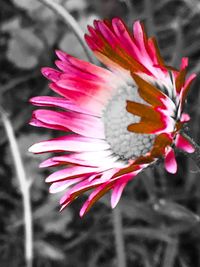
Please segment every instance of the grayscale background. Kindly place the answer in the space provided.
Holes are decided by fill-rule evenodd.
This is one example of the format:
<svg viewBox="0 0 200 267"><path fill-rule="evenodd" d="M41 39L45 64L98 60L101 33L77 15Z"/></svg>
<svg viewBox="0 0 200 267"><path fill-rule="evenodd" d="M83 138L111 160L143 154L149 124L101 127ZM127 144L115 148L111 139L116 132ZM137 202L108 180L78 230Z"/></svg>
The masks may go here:
<svg viewBox="0 0 200 267"><path fill-rule="evenodd" d="M28 125L33 107L27 102L31 96L52 94L48 88L47 82L40 73L40 68L44 66L53 66L55 58L54 50L59 48L79 58L87 59L84 52L73 32L63 21L63 20L38 0L0 0L0 139L0 267L20 267L27 266L24 257L24 239L23 206L21 190L16 173L3 118L7 119L14 131L30 186L34 239L34 267L174 267L200 267L200 226L197 215L200 215L200 180L199 169L194 160L186 155L177 152L178 170L176 175L166 174L162 161L155 166L144 171L129 183L116 210L112 211L110 207L109 194L98 202L82 220L79 216L79 210L87 195L83 195L60 214L58 204L60 195L49 195L48 186L44 181L51 170L39 170L38 165L47 155L34 156L27 152L28 147L35 142L53 137L58 134L50 130L35 128ZM59 0L55 0L68 10L86 33L86 24L91 24L95 18L110 18L117 16L123 18L130 28L135 19L143 21L146 27L148 34L156 36L162 54L168 65L179 66L181 57L185 56L189 57L189 73L200 73L200 0ZM196 142L200 144L200 92L199 77L190 90L186 108L192 119L186 129Z"/></svg>

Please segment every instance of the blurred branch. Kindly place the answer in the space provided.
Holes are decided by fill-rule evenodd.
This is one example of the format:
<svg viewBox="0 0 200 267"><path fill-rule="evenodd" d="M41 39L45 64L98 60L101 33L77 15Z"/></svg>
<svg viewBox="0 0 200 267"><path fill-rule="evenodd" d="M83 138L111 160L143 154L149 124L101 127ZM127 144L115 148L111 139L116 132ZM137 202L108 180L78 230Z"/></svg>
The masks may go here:
<svg viewBox="0 0 200 267"><path fill-rule="evenodd" d="M153 170L151 166L150 165L148 169L147 167L143 173L142 180L142 181L145 189L148 195L150 203L155 203L157 199L156 196L155 182L152 170Z"/></svg>
<svg viewBox="0 0 200 267"><path fill-rule="evenodd" d="M117 207L113 209L113 217L114 231L116 247L117 258L118 262L117 263L118 267L126 267L126 258L125 253L124 240L122 226L122 220L120 206L118 205Z"/></svg>
<svg viewBox="0 0 200 267"><path fill-rule="evenodd" d="M148 0L145 0L144 2L145 8L145 12L146 22L147 20L146 26L148 30L148 34L151 35L155 36L155 28L153 18L153 8L152 1Z"/></svg>
<svg viewBox="0 0 200 267"><path fill-rule="evenodd" d="M0 116L8 138L13 159L16 171L17 177L18 178L21 191L22 195L24 212L24 216L25 238L25 245L24 243L25 248L25 252L26 266L28 267L32 267L33 253L33 235L32 230L33 232L32 223L31 201L30 194L30 184L26 177L24 166L22 160L19 149L14 132L9 116L5 110L1 107L0 108Z"/></svg>
<svg viewBox="0 0 200 267"><path fill-rule="evenodd" d="M173 27L176 34L176 42L174 52L172 57L171 64L173 66L178 67L181 61L182 56L183 52L183 32L181 22L181 18L179 18L178 17L177 22L174 23L174 27Z"/></svg>
<svg viewBox="0 0 200 267"><path fill-rule="evenodd" d="M172 240L171 236L168 234L163 230L158 228L159 229L156 229L152 227L127 227L129 228L125 228L123 232L124 232L124 234L129 236L130 237L131 235L148 239L153 240L157 240L167 242L165 243L170 243Z"/></svg>
<svg viewBox="0 0 200 267"><path fill-rule="evenodd" d="M54 12L61 17L66 24L66 25L70 26L75 35L83 48L90 62L95 63L92 57L92 55L83 38L84 34L79 25L73 17L64 7L57 3L52 0L37 0L48 7Z"/></svg>

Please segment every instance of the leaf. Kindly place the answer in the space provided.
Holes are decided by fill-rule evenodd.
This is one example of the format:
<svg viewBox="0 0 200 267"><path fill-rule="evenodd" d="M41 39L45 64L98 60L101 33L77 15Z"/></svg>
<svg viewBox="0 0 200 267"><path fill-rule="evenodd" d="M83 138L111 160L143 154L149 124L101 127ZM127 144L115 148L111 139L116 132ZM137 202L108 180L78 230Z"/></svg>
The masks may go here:
<svg viewBox="0 0 200 267"><path fill-rule="evenodd" d="M38 62L38 60L44 47L43 43L40 40L34 33L32 28L28 28L24 29L20 28L13 32L9 41L8 46L7 56L10 61L14 63L17 67L26 69L30 69L36 66Z"/></svg>
<svg viewBox="0 0 200 267"><path fill-rule="evenodd" d="M61 261L65 260L65 255L63 251L57 247L54 246L42 240L37 240L39 241L35 241L35 249L37 254L44 258L46 258L52 260L56 260Z"/></svg>
<svg viewBox="0 0 200 267"><path fill-rule="evenodd" d="M187 222L199 222L200 220L199 216L195 214L185 207L181 205L167 200L161 199L158 203L154 204L154 210L155 210L160 214L168 217L175 220L179 220Z"/></svg>

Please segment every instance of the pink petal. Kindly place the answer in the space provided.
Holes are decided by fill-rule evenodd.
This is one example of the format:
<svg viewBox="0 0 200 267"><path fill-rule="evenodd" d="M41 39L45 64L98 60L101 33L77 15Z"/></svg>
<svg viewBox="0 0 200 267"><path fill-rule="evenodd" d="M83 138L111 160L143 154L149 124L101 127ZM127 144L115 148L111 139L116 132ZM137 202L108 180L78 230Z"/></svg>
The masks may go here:
<svg viewBox="0 0 200 267"><path fill-rule="evenodd" d="M111 165L110 167L111 169L104 171L101 177L97 179L98 183L100 182L101 183L105 183L110 180L111 180L115 173L116 173L121 169L114 168L113 169Z"/></svg>
<svg viewBox="0 0 200 267"><path fill-rule="evenodd" d="M60 204L63 205L71 199L73 199L75 195L76 196L95 187L99 185L101 185L101 183L97 183L99 182L95 180L91 181L87 178L82 181L74 186L66 192L60 200ZM92 174L91 176L93 176Z"/></svg>
<svg viewBox="0 0 200 267"><path fill-rule="evenodd" d="M67 110L71 110L80 113L87 114L96 116L96 112L94 111L90 111L90 112L76 105L69 100L65 98L56 97L48 96L37 96L39 97L34 97L29 100L32 104L37 106L52 107L59 107Z"/></svg>
<svg viewBox="0 0 200 267"><path fill-rule="evenodd" d="M40 168L47 167L56 166L66 164L68 163L80 165L94 167L102 166L104 167L108 166L113 167L121 167L123 163L119 162L118 163L118 158L113 156L111 151L99 151L95 152L91 152L75 153L67 155L54 157L46 160L40 164Z"/></svg>
<svg viewBox="0 0 200 267"><path fill-rule="evenodd" d="M81 178L75 178L70 180L66 180L57 182L55 182L50 186L49 191L49 192L54 194L55 193L61 192L62 191L66 189L72 185L73 185L81 181L82 180L83 180L82 176Z"/></svg>
<svg viewBox="0 0 200 267"><path fill-rule="evenodd" d="M40 168L44 168L48 167L57 166L65 164L65 165L69 163L72 164L80 165L85 166L96 167L100 166L96 164L95 165L93 161L86 161L75 158L74 158L70 155L66 155L62 156L59 156L50 158L42 162L39 166Z"/></svg>
<svg viewBox="0 0 200 267"><path fill-rule="evenodd" d="M61 51L59 51L57 49L56 53L59 58L60 59L70 65L75 69L82 71L86 73L89 73L103 79L104 80L113 78L113 73L108 70L104 68L97 66L93 64L80 59L74 57Z"/></svg>
<svg viewBox="0 0 200 267"><path fill-rule="evenodd" d="M111 207L114 208L115 208L119 201L121 197L123 191L127 183L128 182L121 182L114 186L111 197Z"/></svg>
<svg viewBox="0 0 200 267"><path fill-rule="evenodd" d="M96 73L91 73L85 72L81 69L78 69L69 64L69 63L62 61L57 60L55 63L58 68L64 72L60 75L61 80L62 79L68 78L74 79L78 77L78 78L87 80L91 81L95 81L97 80L103 82L104 82L107 80L103 78L105 77L100 77L96 75L94 74Z"/></svg>
<svg viewBox="0 0 200 267"><path fill-rule="evenodd" d="M107 101L111 96L114 89L110 84L109 86L104 82L99 82L96 78L96 81L87 80L78 78L68 79L65 76L64 78L59 80L56 84L60 87L70 90L76 91L84 93L102 103L105 105Z"/></svg>
<svg viewBox="0 0 200 267"><path fill-rule="evenodd" d="M85 92L75 91L77 90L71 90L64 88L60 87L54 83L51 83L49 86L51 89L62 96L66 97L68 99L74 104L87 111L88 112L98 116L102 114L102 110L103 110L105 105L95 98Z"/></svg>
<svg viewBox="0 0 200 267"><path fill-rule="evenodd" d="M146 50L145 44L144 35L143 29L139 21L136 21L133 26L133 31L135 44L137 45L140 51L140 55L141 53L144 57L145 61L148 60L150 60L150 58Z"/></svg>
<svg viewBox="0 0 200 267"><path fill-rule="evenodd" d="M119 201L121 197L123 191L125 187L129 180L133 178L136 174L127 174L122 176L121 176L114 185L112 190L111 201L111 207L114 208L115 208Z"/></svg>
<svg viewBox="0 0 200 267"><path fill-rule="evenodd" d="M166 152L165 161L165 167L168 172L173 174L177 172L177 163L175 157L174 150L170 147L167 153Z"/></svg>
<svg viewBox="0 0 200 267"><path fill-rule="evenodd" d="M48 183L56 182L60 180L68 179L72 179L73 177L82 176L88 174L93 174L98 172L100 170L96 168L83 167L81 166L76 166L74 167L69 167L55 172L48 176L45 181Z"/></svg>
<svg viewBox="0 0 200 267"><path fill-rule="evenodd" d="M74 132L87 137L91 137L96 138L105 139L104 128L104 126L102 120L96 117L90 116L91 115L82 114L71 112L60 112L48 110L37 110L33 112L33 118L30 124L41 127L49 128L59 130L69 131L69 129Z"/></svg>
<svg viewBox="0 0 200 267"><path fill-rule="evenodd" d="M190 121L190 117L189 114L185 113L183 113L182 112L180 121L182 122L186 122Z"/></svg>
<svg viewBox="0 0 200 267"><path fill-rule="evenodd" d="M45 67L41 69L42 74L48 79L54 82L58 81L60 78L61 72L48 67Z"/></svg>
<svg viewBox="0 0 200 267"><path fill-rule="evenodd" d="M106 184L101 185L94 190L90 195L87 200L82 207L79 214L81 218L82 217L83 217L87 211L91 208L91 206L95 204L97 200L103 196L103 195L107 193L107 192L110 188L109 189L109 184L106 183Z"/></svg>
<svg viewBox="0 0 200 267"><path fill-rule="evenodd" d="M184 86L181 91L180 96L182 106L187 96L190 86L195 78L196 78L196 73L195 75L194 73L190 75L187 79Z"/></svg>
<svg viewBox="0 0 200 267"><path fill-rule="evenodd" d="M188 153L192 153L196 150L195 149L191 143L184 137L180 134L178 134L176 138L175 144L177 148L181 149L182 150L187 152Z"/></svg>
<svg viewBox="0 0 200 267"><path fill-rule="evenodd" d="M111 46L114 50L116 46L119 45L118 39L116 37L106 24L102 21L96 21L95 25L97 30L99 30L104 38L106 39L110 46Z"/></svg>
<svg viewBox="0 0 200 267"><path fill-rule="evenodd" d="M140 53L138 48L135 44L128 31L128 30L123 22L123 21L118 18L113 18L112 21L113 30L115 31L115 35L116 34L121 46L127 51L130 55L139 60L139 55Z"/></svg>
<svg viewBox="0 0 200 267"><path fill-rule="evenodd" d="M30 125L38 127L42 127L52 129L64 131L69 131L69 128L65 127L68 125L63 122L65 121L64 116L63 116L57 112L49 110L37 110L32 113L32 117L29 123Z"/></svg>
<svg viewBox="0 0 200 267"><path fill-rule="evenodd" d="M180 69L182 70L186 68L188 65L188 58L187 57L183 57L181 63Z"/></svg>
<svg viewBox="0 0 200 267"><path fill-rule="evenodd" d="M62 137L61 137L41 142L37 143L33 145L29 148L29 151L33 153L39 153L61 151L72 151L76 152L93 151L101 151L110 148L109 144L102 140L84 137L82 137L74 135L70 135Z"/></svg>

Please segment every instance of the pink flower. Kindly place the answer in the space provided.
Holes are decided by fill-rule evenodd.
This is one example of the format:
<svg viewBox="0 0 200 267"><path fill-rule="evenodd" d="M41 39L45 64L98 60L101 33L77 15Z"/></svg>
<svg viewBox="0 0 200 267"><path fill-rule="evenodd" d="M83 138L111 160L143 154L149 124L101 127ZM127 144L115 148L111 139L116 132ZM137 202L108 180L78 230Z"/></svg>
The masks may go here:
<svg viewBox="0 0 200 267"><path fill-rule="evenodd" d="M61 51L56 52L59 59L55 63L59 70L48 68L43 68L41 73L51 81L49 87L60 96L42 96L35 97L30 100L33 105L44 107L54 107L58 110L40 109L34 111L31 121L31 125L67 132L64 136L34 144L29 150L34 153L59 152L59 154L41 163L40 167L63 166L61 170L55 172L46 178L46 182L51 183L50 192L54 193L65 190L65 194L60 201L61 209L63 209L85 191L93 190L88 199L84 204L80 212L80 216L84 215L96 201L108 191L112 190L111 204L113 208L117 205L126 184L141 171L162 156L165 160L165 167L168 172L174 173L178 170L173 147L177 147L189 153L195 152L193 146L181 135L180 131L184 123L190 120L189 114L183 113L183 107L191 82L195 79L195 74L190 75L186 80L186 68L188 64L187 58L183 58L179 70L166 66L159 52L158 47L154 38L147 38L142 24L136 20L133 27L133 34L129 31L123 21L115 17L112 21L95 21L93 27L88 26L89 34L84 36L89 46L100 61L106 65L108 69L102 68L75 58ZM74 132L68 135L69 131Z"/></svg>

